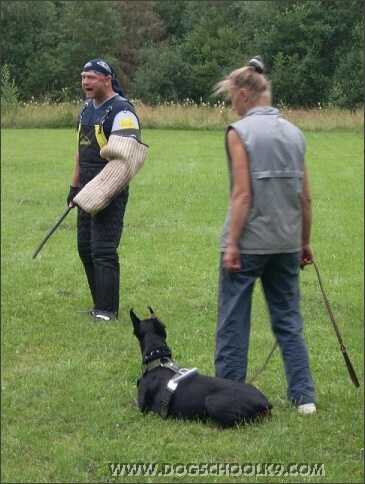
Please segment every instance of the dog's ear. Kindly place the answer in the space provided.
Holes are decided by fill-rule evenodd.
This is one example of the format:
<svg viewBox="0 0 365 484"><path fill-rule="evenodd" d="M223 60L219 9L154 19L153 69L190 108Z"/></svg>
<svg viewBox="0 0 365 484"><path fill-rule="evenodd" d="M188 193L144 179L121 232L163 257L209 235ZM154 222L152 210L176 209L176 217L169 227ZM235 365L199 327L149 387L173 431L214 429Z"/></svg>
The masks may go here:
<svg viewBox="0 0 365 484"><path fill-rule="evenodd" d="M152 308L150 307L152 306L148 306L149 312L150 310L151 318L153 319L157 319L157 317L154 312Z"/></svg>
<svg viewBox="0 0 365 484"><path fill-rule="evenodd" d="M157 317L151 306L148 306L149 312L150 310L151 317L154 321L154 326L156 333L165 338L166 338L167 334L166 336L165 326Z"/></svg>
<svg viewBox="0 0 365 484"><path fill-rule="evenodd" d="M136 315L133 310L133 308L131 308L130 311L130 316L133 324L134 330L134 334L137 338L139 334L139 328L140 320Z"/></svg>

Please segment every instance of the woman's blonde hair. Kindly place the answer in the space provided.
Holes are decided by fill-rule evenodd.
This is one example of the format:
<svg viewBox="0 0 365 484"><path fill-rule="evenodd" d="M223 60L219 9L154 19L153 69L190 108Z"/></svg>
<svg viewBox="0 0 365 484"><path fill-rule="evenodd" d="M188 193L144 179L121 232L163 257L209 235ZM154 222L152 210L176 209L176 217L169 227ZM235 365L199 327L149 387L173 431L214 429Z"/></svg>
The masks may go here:
<svg viewBox="0 0 365 484"><path fill-rule="evenodd" d="M261 56L255 56L248 62L244 66L233 71L222 80L215 85L213 89L212 95L215 96L222 94L229 99L232 89L237 89L246 88L252 101L254 101L265 96L269 104L271 103L271 84L264 74L264 63Z"/></svg>

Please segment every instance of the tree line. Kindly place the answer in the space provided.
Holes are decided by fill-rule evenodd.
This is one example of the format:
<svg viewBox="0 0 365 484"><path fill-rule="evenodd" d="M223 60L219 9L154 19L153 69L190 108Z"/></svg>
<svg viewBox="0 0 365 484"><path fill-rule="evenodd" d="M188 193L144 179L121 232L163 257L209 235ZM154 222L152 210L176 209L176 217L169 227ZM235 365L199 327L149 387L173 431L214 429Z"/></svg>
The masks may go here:
<svg viewBox="0 0 365 484"><path fill-rule="evenodd" d="M262 55L266 65L266 72L272 83L274 105L286 107L316 107L323 105L352 109L363 105L363 75L364 67L363 44L363 1L168 1L12 1L2 0L1 5L1 44L2 94L11 91L18 101L45 100L65 102L82 99L80 75L83 66L90 58L101 57L111 62L128 97L153 105L164 101L179 102L188 99L194 102L213 102L210 96L214 84L233 69L241 66L254 55Z"/></svg>

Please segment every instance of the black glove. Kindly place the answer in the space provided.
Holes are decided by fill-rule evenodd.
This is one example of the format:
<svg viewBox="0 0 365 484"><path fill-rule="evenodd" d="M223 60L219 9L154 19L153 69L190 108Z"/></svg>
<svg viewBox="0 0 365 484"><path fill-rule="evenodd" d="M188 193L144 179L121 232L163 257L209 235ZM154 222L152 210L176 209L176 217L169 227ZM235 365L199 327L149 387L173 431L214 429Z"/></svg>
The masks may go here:
<svg viewBox="0 0 365 484"><path fill-rule="evenodd" d="M77 194L79 191L79 187L74 187L70 186L69 195L68 193L67 202L66 201L68 207L69 206L71 202L72 204L73 199Z"/></svg>

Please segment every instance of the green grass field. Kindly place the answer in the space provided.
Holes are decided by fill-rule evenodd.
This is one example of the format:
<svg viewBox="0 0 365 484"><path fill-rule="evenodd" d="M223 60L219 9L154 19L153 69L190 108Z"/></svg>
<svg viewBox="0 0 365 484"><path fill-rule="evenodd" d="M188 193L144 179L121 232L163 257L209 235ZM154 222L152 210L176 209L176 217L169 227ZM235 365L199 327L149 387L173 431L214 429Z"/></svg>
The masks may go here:
<svg viewBox="0 0 365 484"><path fill-rule="evenodd" d="M352 483L363 482L363 368L364 364L363 303L363 135L356 132L306 132L308 165L311 180L314 215L312 246L336 320L362 387L356 389L352 385L312 266L301 272L302 308L313 374L316 383L318 411L314 416L300 417L286 399L285 380L280 354L276 351L262 375L254 382L274 405L271 422L222 430L212 423L164 421L157 415L142 416L134 404L142 360L129 317L131 306L142 319L148 315L149 304L166 325L175 361L183 367L197 367L199 372L214 375L213 363L219 238L228 201L228 180L224 149L224 131L143 131L143 140L151 146L145 166L132 182L120 252L122 274L120 321L97 326L77 311L91 307L85 276L76 251L76 213L72 211L34 261L31 254L65 208L77 139L73 130L6 129L2 131L2 279L2 482L229 482L329 482ZM188 475L111 477L108 463L138 463L177 464L242 463L324 464L325 476L240 476ZM249 377L261 367L274 342L259 284L255 289L249 362Z"/></svg>

